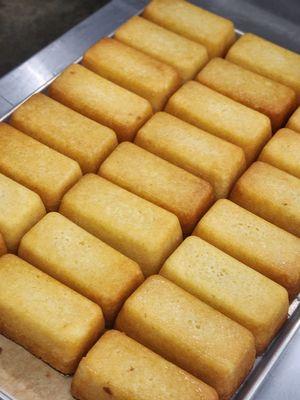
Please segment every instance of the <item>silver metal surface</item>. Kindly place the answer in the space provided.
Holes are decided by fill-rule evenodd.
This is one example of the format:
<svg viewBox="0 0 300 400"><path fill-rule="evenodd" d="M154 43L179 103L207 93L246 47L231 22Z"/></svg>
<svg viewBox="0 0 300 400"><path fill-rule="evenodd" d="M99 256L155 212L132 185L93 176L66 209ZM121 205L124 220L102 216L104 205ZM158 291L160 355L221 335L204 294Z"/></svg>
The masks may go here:
<svg viewBox="0 0 300 400"><path fill-rule="evenodd" d="M0 120L3 120L10 115L12 111L33 94L46 88L53 80L60 73L71 63L79 61L86 50L103 36L109 35L121 24L133 15L139 13L149 1L143 0L114 0L105 6L15 69L0 80ZM263 356L258 358L252 371L245 382L234 397L234 400L300 400L300 301L298 297L291 305L289 311L289 319ZM224 3L224 9L231 3L219 0L209 3L205 1L191 0L196 4L200 5L204 2L208 9L218 12L214 7L215 3L220 4ZM9 396L0 391L0 400L12 400ZM237 30L238 35L243 31Z"/></svg>

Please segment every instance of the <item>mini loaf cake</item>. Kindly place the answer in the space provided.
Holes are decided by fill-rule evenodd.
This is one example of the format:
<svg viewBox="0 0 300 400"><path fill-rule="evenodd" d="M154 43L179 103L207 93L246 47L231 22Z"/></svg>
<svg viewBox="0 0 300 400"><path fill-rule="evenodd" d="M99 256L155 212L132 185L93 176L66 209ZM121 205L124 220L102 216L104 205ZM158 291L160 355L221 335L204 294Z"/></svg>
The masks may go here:
<svg viewBox="0 0 300 400"><path fill-rule="evenodd" d="M300 107L298 107L296 111L293 113L288 122L286 126L286 127L298 132L299 134L300 132Z"/></svg>
<svg viewBox="0 0 300 400"><path fill-rule="evenodd" d="M243 150L239 147L204 131L177 118L165 112L157 113L139 130L135 139L135 143L149 151L197 176L201 177L211 184L217 198L226 197L237 179L246 168L245 156Z"/></svg>
<svg viewBox="0 0 300 400"><path fill-rule="evenodd" d="M96 172L100 164L109 154L117 144L117 139L115 133L110 129L70 109L39 92L21 105L12 115L10 119L10 124L37 140L69 157L78 162L83 173L92 172Z"/></svg>
<svg viewBox="0 0 300 400"><path fill-rule="evenodd" d="M232 46L227 54L226 58L232 62L266 77L281 83L291 88L296 92L298 105L300 101L300 55L296 53L275 44L263 38L251 33L246 33L239 38L236 43Z"/></svg>
<svg viewBox="0 0 300 400"><path fill-rule="evenodd" d="M208 57L206 48L200 44L185 38L159 26L145 19L135 15L119 28L115 31L115 38L120 41L157 59L175 68L179 74L182 80L186 81L193 78L208 61Z"/></svg>
<svg viewBox="0 0 300 400"><path fill-rule="evenodd" d="M251 165L247 171L238 180L229 198L239 205L297 236L300 236L300 180L295 177L268 164L258 161Z"/></svg>
<svg viewBox="0 0 300 400"><path fill-rule="evenodd" d="M278 131L266 145L263 149L259 157L259 160L274 166L300 179L300 135L296 132L286 128Z"/></svg>
<svg viewBox="0 0 300 400"><path fill-rule="evenodd" d="M221 250L273 280L287 289L291 298L298 294L300 290L300 239L293 235L241 207L229 200L223 199L216 202L199 222L192 235L197 235Z"/></svg>
<svg viewBox="0 0 300 400"><path fill-rule="evenodd" d="M0 123L0 172L6 175L37 193L41 198L47 210L56 210L61 199L64 194L82 175L80 168L77 162L52 149L5 123Z"/></svg>
<svg viewBox="0 0 300 400"><path fill-rule="evenodd" d="M87 51L83 58L83 65L107 79L135 93L148 100L155 111L162 109L170 96L179 86L181 82L181 78L174 68L151 57L146 54L112 38L104 38L98 42Z"/></svg>
<svg viewBox="0 0 300 400"><path fill-rule="evenodd" d="M0 333L15 341L46 362L56 369L66 374L73 373L82 357L102 333L104 326L104 321L100 307L14 255L8 254L0 257Z"/></svg>
<svg viewBox="0 0 300 400"><path fill-rule="evenodd" d="M234 24L231 21L194 5L184 0L152 0L145 9L143 13L144 17L158 24L187 38L204 45L207 49L210 57L220 56L224 55L226 51L235 40Z"/></svg>
<svg viewBox="0 0 300 400"><path fill-rule="evenodd" d="M289 305L288 294L284 288L228 255L205 241L195 236L189 236L166 261L161 269L160 274L219 311L226 315L251 331L255 337L257 353L262 353L266 348L286 319Z"/></svg>
<svg viewBox="0 0 300 400"><path fill-rule="evenodd" d="M0 173L0 230L4 238L7 247L10 252L16 252L20 241L22 237L36 222L43 217L46 212L45 208L39 196L35 193L20 184Z"/></svg>
<svg viewBox="0 0 300 400"><path fill-rule="evenodd" d="M198 81L214 90L264 114L270 118L272 126L274 132L283 125L291 112L296 108L296 94L292 89L279 83L248 70L227 60L220 58L213 58L196 77Z"/></svg>
<svg viewBox="0 0 300 400"><path fill-rule="evenodd" d="M111 330L105 333L89 352L81 361L72 382L72 395L79 400L106 400L111 397L116 400L151 400L155 399L172 400L218 400L218 396L215 390L188 373L174 365L127 336L115 330Z"/></svg>
<svg viewBox="0 0 300 400"><path fill-rule="evenodd" d="M271 136L271 124L268 117L237 102L197 82L191 81L183 85L169 100L165 110L169 113L192 124L234 144L241 147L244 150L246 158L248 164L255 159L263 146Z"/></svg>
<svg viewBox="0 0 300 400"><path fill-rule="evenodd" d="M221 399L229 399L247 375L253 364L255 356L254 336L246 329L168 280L158 275L154 275L146 280L127 300L117 318L115 327L162 356L215 388Z"/></svg>
<svg viewBox="0 0 300 400"><path fill-rule="evenodd" d="M101 306L108 325L112 323L121 306L125 300L143 280L143 274L137 264L84 230L60 214L56 213L49 213L40 221L22 238L18 252L19 256L59 281L70 287Z"/></svg>
<svg viewBox="0 0 300 400"><path fill-rule="evenodd" d="M182 241L182 233L178 219L175 215L96 175L88 174L83 177L63 198L60 208L61 213L82 227L139 264L145 276L150 275L157 272L165 260Z"/></svg>
<svg viewBox="0 0 300 400"><path fill-rule="evenodd" d="M79 64L75 64L68 67L49 87L49 93L51 97L78 112L114 130L118 137L118 141L132 140L137 131L152 114L152 107L148 101L108 80L103 78Z"/></svg>
<svg viewBox="0 0 300 400"><path fill-rule="evenodd" d="M184 233L189 234L192 230L200 218L207 210L211 204L214 198L212 188L210 184L203 180L135 145L128 142L124 142L118 146L115 150L100 167L99 174L103 177L153 203L158 205L175 214L178 218Z"/></svg>

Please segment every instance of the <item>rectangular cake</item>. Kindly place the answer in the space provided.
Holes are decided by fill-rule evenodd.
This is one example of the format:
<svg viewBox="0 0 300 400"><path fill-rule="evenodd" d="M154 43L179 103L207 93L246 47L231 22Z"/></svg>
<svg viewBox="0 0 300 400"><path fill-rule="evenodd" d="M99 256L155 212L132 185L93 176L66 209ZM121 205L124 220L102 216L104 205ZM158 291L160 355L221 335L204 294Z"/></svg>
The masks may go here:
<svg viewBox="0 0 300 400"><path fill-rule="evenodd" d="M248 330L190 294L163 277L155 275L146 280L127 300L117 318L115 327L162 356L215 388L222 400L229 399L244 379L251 368L255 358L254 336Z"/></svg>
<svg viewBox="0 0 300 400"><path fill-rule="evenodd" d="M170 96L179 86L181 82L181 78L174 68L151 57L146 54L112 38L103 38L88 50L84 55L82 63L87 68L97 73L103 77L143 97L149 101L155 111L162 109Z"/></svg>
<svg viewBox="0 0 300 400"><path fill-rule="evenodd" d="M98 239L60 214L52 212L48 214L40 221L22 238L18 252L19 256L59 281L101 306L108 325L112 323L121 306L125 300L143 280L143 275L138 265L134 262Z"/></svg>
<svg viewBox="0 0 300 400"><path fill-rule="evenodd" d="M72 395L79 400L106 400L110 397L116 400L152 400L156 399L171 400L219 400L215 390L183 370L174 365L127 336L115 330L110 330L102 336L80 363L72 382Z"/></svg>
<svg viewBox="0 0 300 400"><path fill-rule="evenodd" d="M48 90L51 97L78 112L114 130L118 137L119 141L129 140L133 139L137 131L152 114L152 108L149 102L143 98L103 78L79 64L75 64L68 67L50 86Z"/></svg>
<svg viewBox="0 0 300 400"><path fill-rule="evenodd" d="M184 233L189 234L192 230L200 218L207 210L211 204L214 197L211 185L205 181L145 150L129 142L124 142L118 146L101 166L99 171L99 175L137 195L175 214L178 218Z"/></svg>
<svg viewBox="0 0 300 400"><path fill-rule="evenodd" d="M110 129L78 113L48 97L41 93L38 93L21 105L12 115L9 122L16 128L37 140L78 162L83 173L94 172L99 168L100 164L109 154L117 144L117 139L115 133Z"/></svg>
<svg viewBox="0 0 300 400"><path fill-rule="evenodd" d="M161 27L158 25L138 16L134 16L116 30L115 35L116 39L159 60L160 61L169 65L176 69L182 80L186 81L193 78L208 61L207 49L202 45Z"/></svg>
<svg viewBox="0 0 300 400"><path fill-rule="evenodd" d="M271 124L268 117L237 102L195 81L190 81L183 85L169 100L165 109L169 113L177 117L221 138L241 147L244 151L248 164L255 159L263 146L271 135Z"/></svg>
<svg viewBox="0 0 300 400"><path fill-rule="evenodd" d="M137 262L146 276L157 272L165 260L179 244L182 240L182 233L178 219L175 215L96 175L88 174L83 177L63 198L59 211L65 216L125 255Z"/></svg>
<svg viewBox="0 0 300 400"><path fill-rule="evenodd" d="M300 133L300 107L298 107L294 113L292 115L288 121L286 127L291 129L299 133Z"/></svg>
<svg viewBox="0 0 300 400"><path fill-rule="evenodd" d="M100 307L16 256L8 253L0 258L0 333L13 340L56 369L66 374L70 374L74 372L80 360L102 333L104 326L104 321Z"/></svg>
<svg viewBox="0 0 300 400"><path fill-rule="evenodd" d="M240 261L268 277L287 289L291 299L300 292L300 239L241 207L227 199L223 199L216 202L199 222L193 233Z"/></svg>
<svg viewBox="0 0 300 400"><path fill-rule="evenodd" d="M41 143L27 135L5 123L0 123L0 172L6 175L35 192L40 196L47 210L56 210L61 199L64 194L82 175L79 164L75 161Z"/></svg>
<svg viewBox="0 0 300 400"><path fill-rule="evenodd" d="M257 161L251 165L247 171L238 180L229 198L242 207L247 209L257 215L297 236L300 236L300 180L297 178L277 168L263 162Z"/></svg>
<svg viewBox="0 0 300 400"><path fill-rule="evenodd" d="M170 280L190 293L251 331L255 338L257 352L261 354L266 348L287 318L289 303L287 291L281 286L252 269L196 236L189 236L166 261L159 274Z"/></svg>

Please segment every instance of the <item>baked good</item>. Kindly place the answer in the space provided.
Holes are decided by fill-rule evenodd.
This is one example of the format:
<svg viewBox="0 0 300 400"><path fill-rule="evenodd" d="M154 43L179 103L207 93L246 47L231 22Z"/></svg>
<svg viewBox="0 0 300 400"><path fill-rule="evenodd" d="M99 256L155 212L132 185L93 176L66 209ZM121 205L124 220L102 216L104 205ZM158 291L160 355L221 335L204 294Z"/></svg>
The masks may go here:
<svg viewBox="0 0 300 400"><path fill-rule="evenodd" d="M189 234L195 226L199 219L207 210L211 204L214 197L213 190L210 184L202 179L191 174L130 142L124 142L118 146L102 165L99 170L99 175L151 202L175 214L178 218L184 233Z"/></svg>
<svg viewBox="0 0 300 400"><path fill-rule="evenodd" d="M196 74L208 61L207 49L202 45L185 38L159 26L145 19L138 16L134 16L116 30L115 34L115 38L120 41L155 58L160 61L169 65L176 69L183 81L188 80L193 78Z"/></svg>
<svg viewBox="0 0 300 400"><path fill-rule="evenodd" d="M283 125L291 112L296 108L296 93L290 88L242 67L222 58L214 58L201 70L196 79L201 83L222 94L251 108L264 114L270 118L273 130L274 132Z"/></svg>
<svg viewBox="0 0 300 400"><path fill-rule="evenodd" d="M0 231L0 256L1 256L6 253L7 253L7 248L2 234L1 233Z"/></svg>
<svg viewBox="0 0 300 400"><path fill-rule="evenodd" d="M234 187L230 197L232 201L274 224L300 237L300 180L297 178L268 164L257 161L241 176Z"/></svg>
<svg viewBox="0 0 300 400"><path fill-rule="evenodd" d="M115 327L162 356L205 382L216 389L221 399L229 399L243 380L253 365L255 354L254 336L246 329L161 276L155 275L149 278L127 299L117 318Z"/></svg>
<svg viewBox="0 0 300 400"><path fill-rule="evenodd" d="M117 135L119 141L132 140L136 132L152 114L152 107L148 101L108 80L103 78L79 64L73 64L66 69L50 86L48 90L50 96L74 110L114 130Z"/></svg>
<svg viewBox="0 0 300 400"><path fill-rule="evenodd" d="M286 319L289 305L288 293L284 288L203 240L195 236L189 236L166 261L160 271L161 275L173 282L201 300L251 331L254 336L257 353L260 354L264 351Z"/></svg>
<svg viewBox="0 0 300 400"><path fill-rule="evenodd" d="M9 253L0 258L0 332L24 347L36 356L42 359L61 372L69 374L74 372L81 358L103 332L104 322L101 310L99 306L60 283L18 257Z"/></svg>
<svg viewBox="0 0 300 400"><path fill-rule="evenodd" d="M169 113L204 130L241 147L245 153L247 163L253 161L271 135L271 126L269 118L264 115L241 104L197 82L191 81L183 85L169 100L165 109Z"/></svg>
<svg viewBox="0 0 300 400"><path fill-rule="evenodd" d="M263 38L251 33L246 33L239 38L236 42L229 50L226 57L229 61L242 66L261 75L281 83L293 89L296 92L298 104L300 101L300 55L273 43Z"/></svg>
<svg viewBox="0 0 300 400"><path fill-rule="evenodd" d="M143 280L142 272L137 264L84 230L60 214L52 212L48 214L41 220L22 238L18 252L19 256L54 278L101 306L107 325L111 324L124 301Z"/></svg>
<svg viewBox="0 0 300 400"><path fill-rule="evenodd" d="M174 68L151 57L146 54L112 38L103 38L88 50L84 55L82 62L84 66L115 83L131 91L148 100L155 111L162 109L170 95L174 93L181 83L181 78Z"/></svg>
<svg viewBox="0 0 300 400"><path fill-rule="evenodd" d="M293 175L298 178L300 178L300 134L290 129L283 128L278 131L265 146L262 151L258 159Z"/></svg>
<svg viewBox="0 0 300 400"><path fill-rule="evenodd" d="M203 45L207 48L209 57L222 56L235 40L234 24L231 21L201 8L183 0L152 0L145 9L142 15L146 18L166 28Z"/></svg>
<svg viewBox="0 0 300 400"><path fill-rule="evenodd" d="M96 175L88 174L83 177L63 198L59 211L65 216L139 264L143 272L147 276L157 272L165 260L182 240L182 233L178 219L175 215Z"/></svg>
<svg viewBox="0 0 300 400"><path fill-rule="evenodd" d="M291 298L297 295L300 290L300 239L241 207L229 200L223 199L216 202L199 222L193 233L240 261L276 282L287 289Z"/></svg>
<svg viewBox="0 0 300 400"><path fill-rule="evenodd" d="M9 121L11 125L37 140L67 156L78 162L83 173L92 172L96 172L99 167L101 162L107 157L117 144L117 139L115 133L110 129L70 109L41 93L34 95L19 107L12 115Z"/></svg>
<svg viewBox="0 0 300 400"><path fill-rule="evenodd" d="M151 400L155 399L172 400L217 400L218 396L214 389L194 377L122 333L112 330L105 333L81 361L72 382L72 395L79 400L107 400L110 396L117 400Z"/></svg>
<svg viewBox="0 0 300 400"><path fill-rule="evenodd" d="M300 133L300 108L299 106L289 119L287 124L286 127L291 129L299 133Z"/></svg>
<svg viewBox="0 0 300 400"><path fill-rule="evenodd" d="M177 118L165 112L159 112L154 115L138 132L135 139L136 144L195 175L204 179L212 185L217 198L226 197L237 178L242 174L246 167L246 163L243 150L239 147L204 131Z"/></svg>
<svg viewBox="0 0 300 400"><path fill-rule="evenodd" d="M17 248L22 237L46 212L45 208L39 196L35 193L18 183L0 173L0 229L7 247L10 252L16 252Z"/></svg>
<svg viewBox="0 0 300 400"><path fill-rule="evenodd" d="M56 210L63 195L82 175L80 168L77 162L52 149L5 123L0 123L0 172L37 193L41 198L47 210Z"/></svg>

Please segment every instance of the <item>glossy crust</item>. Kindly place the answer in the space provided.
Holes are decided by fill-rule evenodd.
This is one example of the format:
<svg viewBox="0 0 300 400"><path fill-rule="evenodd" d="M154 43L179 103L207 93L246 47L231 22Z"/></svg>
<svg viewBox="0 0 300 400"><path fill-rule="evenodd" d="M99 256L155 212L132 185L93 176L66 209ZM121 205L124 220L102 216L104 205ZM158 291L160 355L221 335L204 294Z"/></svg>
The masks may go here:
<svg viewBox="0 0 300 400"><path fill-rule="evenodd" d="M115 150L102 165L99 171L99 175L151 202L173 213L177 216L185 234L190 233L200 218L207 210L211 204L214 197L211 185L207 182L201 179L133 144L128 142L124 142L118 146Z"/></svg>
<svg viewBox="0 0 300 400"><path fill-rule="evenodd" d="M101 241L60 214L56 213L49 213L40 221L22 238L18 252L19 256L31 263L46 273L98 304L103 311L107 325L111 324L124 301L136 288L143 280L143 274L137 264Z"/></svg>
<svg viewBox="0 0 300 400"><path fill-rule="evenodd" d="M59 371L69 374L74 372L81 358L99 337L104 327L104 321L100 307L78 294L14 255L8 254L0 257L0 333L15 341Z"/></svg>
<svg viewBox="0 0 300 400"><path fill-rule="evenodd" d="M157 113L139 130L135 139L136 144L195 175L204 179L212 185L217 198L226 197L236 180L246 168L246 163L244 153L242 149L235 145L210 134L171 115L163 112Z"/></svg>
<svg viewBox="0 0 300 400"><path fill-rule="evenodd" d="M16 129L5 123L0 123L0 172L6 175L37 193L41 198L47 210L56 210L61 199L65 192L82 176L80 168L77 162L63 155Z"/></svg>
<svg viewBox="0 0 300 400"><path fill-rule="evenodd" d="M216 58L211 60L197 76L198 81L214 90L266 115L271 119L272 126L274 132L283 125L291 112L296 108L296 94L292 89L279 83L243 68L222 58Z"/></svg>
<svg viewBox="0 0 300 400"><path fill-rule="evenodd" d="M241 147L244 150L247 162L250 163L258 154L263 146L271 135L271 126L269 118L264 115L241 104L197 82L191 81L183 85L169 100L165 110L171 114L213 134L234 144Z"/></svg>
<svg viewBox="0 0 300 400"><path fill-rule="evenodd" d="M300 291L300 239L228 200L224 199L216 202L199 222L193 233L240 261L268 277L287 289L291 298L295 297Z"/></svg>
<svg viewBox="0 0 300 400"><path fill-rule="evenodd" d="M184 241L166 261L161 269L160 274L219 311L251 331L255 338L257 352L260 354L264 351L286 319L289 305L288 294L284 288L250 268L198 237L190 236Z"/></svg>
<svg viewBox="0 0 300 400"><path fill-rule="evenodd" d="M109 154L117 144L117 139L115 133L110 129L70 109L39 92L21 105L11 116L10 122L13 126L37 140L71 158L79 163L83 173L94 172L98 169L100 164Z"/></svg>
<svg viewBox="0 0 300 400"><path fill-rule="evenodd" d="M72 382L72 395L81 400L107 400L109 395L116 400L213 400L218 400L217 393L212 388L135 341L114 329L105 333L89 352L81 361Z"/></svg>
<svg viewBox="0 0 300 400"><path fill-rule="evenodd" d="M112 38L103 38L88 50L85 54L82 62L84 66L115 83L143 97L149 101L155 111L162 109L170 95L174 93L181 83L181 78L174 68L151 57L144 53L126 45Z"/></svg>
<svg viewBox="0 0 300 400"><path fill-rule="evenodd" d="M291 88L296 92L298 105L300 102L300 55L277 45L263 38L251 33L246 33L240 37L236 43L232 46L227 54L226 58L230 61L252 71L283 84Z"/></svg>
<svg viewBox="0 0 300 400"><path fill-rule="evenodd" d="M131 337L185 370L191 373L216 389L221 399L229 399L244 379L252 366L255 358L254 336L246 329L161 276L155 275L146 280L126 301L116 320L116 329L123 331Z"/></svg>
<svg viewBox="0 0 300 400"><path fill-rule="evenodd" d="M300 133L300 107L297 108L297 109L292 115L288 121L286 127L291 129L299 133Z"/></svg>
<svg viewBox="0 0 300 400"><path fill-rule="evenodd" d="M43 217L46 212L45 208L39 196L35 193L18 183L0 173L0 191L1 195L0 208L0 230L4 238L7 247L10 252L16 252L17 248L22 237L36 222Z"/></svg>
<svg viewBox="0 0 300 400"><path fill-rule="evenodd" d="M296 132L289 129L281 129L276 133L263 149L259 157L259 160L265 162L274 166L300 179L300 135Z"/></svg>
<svg viewBox="0 0 300 400"><path fill-rule="evenodd" d="M157 272L165 260L182 240L182 233L178 219L175 215L96 175L88 174L83 177L63 198L60 209L61 213L82 227L139 264L145 276L150 275Z"/></svg>
<svg viewBox="0 0 300 400"><path fill-rule="evenodd" d="M230 196L230 199L241 206L295 235L300 237L300 180L295 177L268 164L257 161L247 170L237 182Z"/></svg>
<svg viewBox="0 0 300 400"><path fill-rule="evenodd" d="M177 70L181 78L185 81L193 78L196 74L208 61L207 49L202 45L161 27L158 25L138 16L134 16L116 30L115 35L116 39L159 60L171 66Z"/></svg>
<svg viewBox="0 0 300 400"><path fill-rule="evenodd" d="M231 21L201 8L183 0L152 0L145 9L143 13L144 17L158 24L187 38L204 45L207 49L210 57L220 56L224 55L227 50L235 40L234 24Z"/></svg>
<svg viewBox="0 0 300 400"><path fill-rule="evenodd" d="M148 101L108 80L103 78L79 64L73 64L66 69L49 87L49 95L58 101L80 113L114 130L118 137L118 141L132 140L136 132L152 114L152 107Z"/></svg>

